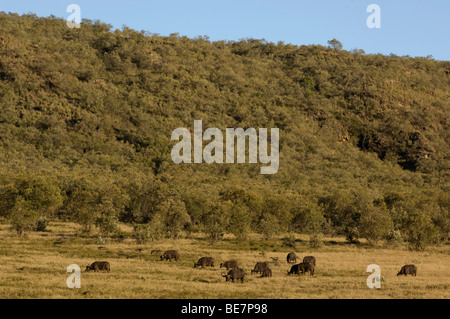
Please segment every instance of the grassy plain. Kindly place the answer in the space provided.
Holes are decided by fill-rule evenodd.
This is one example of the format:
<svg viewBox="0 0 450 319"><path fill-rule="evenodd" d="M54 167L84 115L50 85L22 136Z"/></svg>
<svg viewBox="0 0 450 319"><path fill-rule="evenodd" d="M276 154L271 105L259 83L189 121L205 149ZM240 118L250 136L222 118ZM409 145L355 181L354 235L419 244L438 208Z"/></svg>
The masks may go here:
<svg viewBox="0 0 450 319"><path fill-rule="evenodd" d="M284 246L281 237L268 241L261 240L256 236L245 242L237 242L231 237L212 244L199 235L176 240L167 240L140 246L131 238L99 244L97 236L87 237L77 236L78 226L70 223L51 223L46 232L32 232L22 239L11 232L8 224L0 224L0 298L221 298L446 298L450 298L450 249L448 245L430 248L422 252L409 251L404 247L388 248L346 244L342 238L325 238L325 246L315 250L310 249L304 236L297 236L295 249ZM295 250L298 256L314 255L317 259L316 275L286 276L291 265L286 264L286 254ZM244 283L227 283L221 275L220 262L235 258L249 274ZM383 278L380 289L370 289L366 286L367 266L372 263L379 264ZM249 273L257 261L270 261L278 256L278 262L272 265L273 278L259 278ZM66 269L69 264L78 264L82 269L80 289L69 289L66 285L67 274ZM150 255L152 249L177 249L182 256L178 262L161 262L158 255ZM108 260L111 264L111 273L84 272L84 267L96 260ZM213 256L216 260L216 267L208 269L194 269L193 265L201 256ZM418 277L395 276L402 265L412 263L418 266ZM131 233L131 229L123 225L123 231Z"/></svg>

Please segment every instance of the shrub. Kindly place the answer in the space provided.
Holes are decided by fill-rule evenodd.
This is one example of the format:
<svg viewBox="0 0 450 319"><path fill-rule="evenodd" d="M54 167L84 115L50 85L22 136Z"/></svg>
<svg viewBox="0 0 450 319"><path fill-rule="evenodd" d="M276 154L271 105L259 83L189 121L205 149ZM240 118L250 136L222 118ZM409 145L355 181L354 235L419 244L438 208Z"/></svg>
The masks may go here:
<svg viewBox="0 0 450 319"><path fill-rule="evenodd" d="M80 224L84 233L90 233L92 225L95 223L97 215L96 206L96 199L97 195L95 191L79 187L72 191L65 206L67 211L76 223Z"/></svg>
<svg viewBox="0 0 450 319"><path fill-rule="evenodd" d="M228 231L234 235L239 241L245 240L250 232L251 219L245 206L241 204L234 204L233 207L228 225Z"/></svg>
<svg viewBox="0 0 450 319"><path fill-rule="evenodd" d="M430 244L434 241L437 241L439 234L438 230L432 222L431 217L422 211L416 210L417 211L410 212L406 223L407 225L405 229L406 240L409 244L410 249L419 251L424 249Z"/></svg>
<svg viewBox="0 0 450 319"><path fill-rule="evenodd" d="M134 227L133 232L133 236L136 241L137 244L143 244L147 243L152 239L151 234L150 225L148 224L139 224Z"/></svg>
<svg viewBox="0 0 450 319"><path fill-rule="evenodd" d="M313 203L309 203L304 207L305 213L305 224L304 229L310 236L309 244L311 248L320 248L323 244L322 233L325 223L326 225L326 220L324 217L324 213L323 208Z"/></svg>
<svg viewBox="0 0 450 319"><path fill-rule="evenodd" d="M107 236L112 234L118 231L117 222L117 218L114 216L103 215L96 218L95 225L99 230L100 235L103 236Z"/></svg>
<svg viewBox="0 0 450 319"><path fill-rule="evenodd" d="M404 241L402 237L401 232L398 230L391 230L387 236L386 239L386 244L389 246L400 246L402 245Z"/></svg>
<svg viewBox="0 0 450 319"><path fill-rule="evenodd" d="M41 216L37 221L35 230L40 232L44 232L46 229L48 225L48 221L46 217L45 216Z"/></svg>
<svg viewBox="0 0 450 319"><path fill-rule="evenodd" d="M98 245L102 245L109 244L111 243L111 238L107 237L103 237L100 235L99 235L96 241L97 246Z"/></svg>
<svg viewBox="0 0 450 319"><path fill-rule="evenodd" d="M260 234L262 234L263 238L267 240L269 239L280 232L280 225L279 221L277 217L271 214L268 215L263 217L260 221L258 225L258 230Z"/></svg>
<svg viewBox="0 0 450 319"><path fill-rule="evenodd" d="M169 233L166 226L165 222L165 218L159 213L160 214L155 214L152 219L148 224L149 230L149 235L151 240L154 241L169 237Z"/></svg>
<svg viewBox="0 0 450 319"><path fill-rule="evenodd" d="M230 211L231 211L230 206L225 204L220 204L210 209L203 217L203 222L204 228L203 226L204 231L208 237L213 242L222 238L223 238L228 223Z"/></svg>
<svg viewBox="0 0 450 319"><path fill-rule="evenodd" d="M187 213L185 205L183 201L176 197L170 197L157 206L155 215L154 215L150 224L155 224L154 227L160 227L164 230L166 230L168 235L172 238L178 238L180 233L185 227L185 226L191 222L190 216Z"/></svg>
<svg viewBox="0 0 450 319"><path fill-rule="evenodd" d="M363 238L366 238L370 245L375 245L378 241L387 237L393 230L393 222L387 210L382 208L376 207L370 207L367 211L362 214L359 224L359 228L360 234Z"/></svg>
<svg viewBox="0 0 450 319"><path fill-rule="evenodd" d="M319 248L323 246L323 239L321 234L311 234L310 237L309 244L311 248Z"/></svg>
<svg viewBox="0 0 450 319"><path fill-rule="evenodd" d="M12 229L16 231L19 236L23 236L26 231L30 231L35 227L37 220L38 216L36 212L30 208L28 203L24 199L19 199L16 203L13 209L12 208L11 221Z"/></svg>

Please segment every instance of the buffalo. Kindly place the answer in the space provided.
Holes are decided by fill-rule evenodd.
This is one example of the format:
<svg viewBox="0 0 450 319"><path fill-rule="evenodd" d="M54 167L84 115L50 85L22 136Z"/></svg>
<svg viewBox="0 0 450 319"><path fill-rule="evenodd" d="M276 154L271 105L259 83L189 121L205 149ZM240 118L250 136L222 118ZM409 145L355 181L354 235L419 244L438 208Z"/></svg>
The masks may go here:
<svg viewBox="0 0 450 319"><path fill-rule="evenodd" d="M211 257L201 257L198 261L198 262L194 264L194 268L200 267L205 268L207 266L214 267L215 259Z"/></svg>
<svg viewBox="0 0 450 319"><path fill-rule="evenodd" d="M97 272L101 270L105 270L108 272L110 272L110 263L106 261L96 261L90 265L86 266L85 272L86 271L94 270L94 272Z"/></svg>
<svg viewBox="0 0 450 319"><path fill-rule="evenodd" d="M225 267L227 270L235 268L238 268L238 264L237 261L233 260L231 260L220 264L220 268Z"/></svg>
<svg viewBox="0 0 450 319"><path fill-rule="evenodd" d="M417 267L414 265L404 265L401 269L397 274L397 276L401 275L405 275L405 276L409 274L416 276L417 276Z"/></svg>
<svg viewBox="0 0 450 319"><path fill-rule="evenodd" d="M175 261L178 261L179 257L179 255L178 251L174 250L166 250L160 257L161 261L166 260L172 261L172 259L175 259Z"/></svg>
<svg viewBox="0 0 450 319"><path fill-rule="evenodd" d="M314 264L313 264L309 262L303 262L298 264L299 266L299 270L303 275L306 272L310 272L310 275L313 276L314 274L314 268L315 268Z"/></svg>
<svg viewBox="0 0 450 319"><path fill-rule="evenodd" d="M251 274L256 273L263 273L266 268L269 268L269 262L257 262L253 270L251 270Z"/></svg>
<svg viewBox="0 0 450 319"><path fill-rule="evenodd" d="M304 274L306 272L310 272L311 277L314 273L314 268L315 268L314 264L313 264L309 262L301 262L303 263L296 264L292 266L290 271L288 271L288 275L292 274L296 275L300 273Z"/></svg>
<svg viewBox="0 0 450 319"><path fill-rule="evenodd" d="M293 252L292 252L288 254L287 257L287 262L290 263L295 263L299 257Z"/></svg>
<svg viewBox="0 0 450 319"><path fill-rule="evenodd" d="M316 266L316 258L313 256L305 256L303 259L303 263L309 262L315 266Z"/></svg>
<svg viewBox="0 0 450 319"><path fill-rule="evenodd" d="M246 273L244 269L240 268L234 268L230 270L229 270L227 274L226 275L222 274L223 277L225 277L227 282L231 280L234 283L235 280L241 280L242 284L244 282L244 278L246 275Z"/></svg>
<svg viewBox="0 0 450 319"><path fill-rule="evenodd" d="M272 270L269 268L268 268L264 269L264 270L261 276L260 276L261 278L266 277L272 277Z"/></svg>
<svg viewBox="0 0 450 319"><path fill-rule="evenodd" d="M296 264L292 266L290 270L289 272L288 270L288 275L294 274L295 275L300 273L300 267L299 267L300 265L298 264Z"/></svg>

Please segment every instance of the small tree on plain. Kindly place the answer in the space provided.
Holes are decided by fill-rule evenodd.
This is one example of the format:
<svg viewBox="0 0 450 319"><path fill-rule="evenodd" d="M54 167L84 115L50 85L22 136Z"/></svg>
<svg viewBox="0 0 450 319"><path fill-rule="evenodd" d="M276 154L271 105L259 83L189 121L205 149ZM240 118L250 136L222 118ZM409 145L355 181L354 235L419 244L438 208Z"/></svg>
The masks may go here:
<svg viewBox="0 0 450 319"><path fill-rule="evenodd" d="M11 219L11 224L13 229L17 232L19 236L23 236L27 230L28 231L33 230L36 224L37 220L39 216L36 211L30 208L29 203L21 198L19 198L16 203L12 210Z"/></svg>

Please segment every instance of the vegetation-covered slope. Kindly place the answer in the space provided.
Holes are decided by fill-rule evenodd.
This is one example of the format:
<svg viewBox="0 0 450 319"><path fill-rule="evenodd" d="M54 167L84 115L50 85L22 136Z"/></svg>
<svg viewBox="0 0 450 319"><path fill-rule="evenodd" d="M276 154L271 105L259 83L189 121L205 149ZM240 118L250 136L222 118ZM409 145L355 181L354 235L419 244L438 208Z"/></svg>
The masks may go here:
<svg viewBox="0 0 450 319"><path fill-rule="evenodd" d="M373 242L382 239L406 239L417 249L429 242L447 240L450 226L449 169L450 140L449 99L450 62L429 59L365 54L362 50L344 51L334 42L330 47L277 44L255 39L212 42L202 37L191 39L174 35L166 37L125 28L121 31L99 22L85 20L79 29L69 29L63 19L1 13L0 21L0 215L10 219L20 232L32 227L41 215L77 221L87 230L95 223L104 234L114 231L117 220L143 224L136 232L154 238L164 236L177 237L180 232L202 230L215 240L228 231L243 239L252 230L268 237L282 231L305 231L320 241L320 233L344 233L351 241L363 236ZM275 175L259 175L260 164L174 164L170 158L172 129L180 127L192 128L195 119L203 120L203 127L280 128L280 168Z"/></svg>

